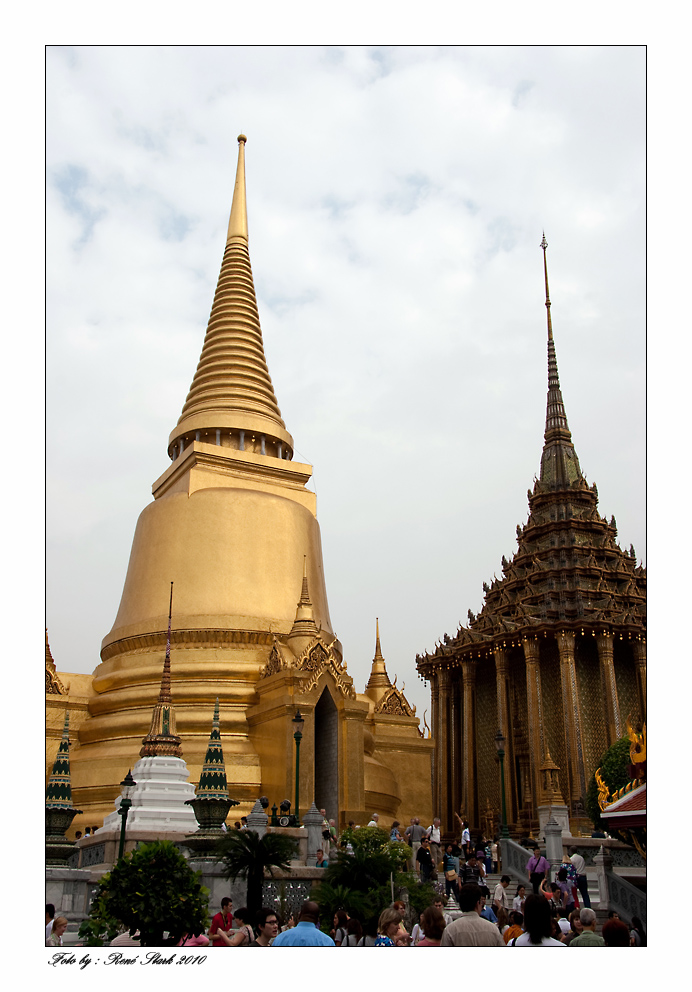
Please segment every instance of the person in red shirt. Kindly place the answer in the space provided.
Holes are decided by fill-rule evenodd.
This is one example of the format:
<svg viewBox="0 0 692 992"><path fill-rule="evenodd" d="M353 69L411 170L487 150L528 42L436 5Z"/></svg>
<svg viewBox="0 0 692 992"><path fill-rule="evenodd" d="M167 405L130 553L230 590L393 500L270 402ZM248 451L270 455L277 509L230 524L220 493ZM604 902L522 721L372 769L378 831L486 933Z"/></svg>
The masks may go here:
<svg viewBox="0 0 692 992"><path fill-rule="evenodd" d="M217 947L225 947L229 945L223 939L216 936L218 930L222 930L226 932L230 931L232 927L233 917L232 910L233 906L230 897L224 897L221 902L221 912L216 914L213 918L209 930L209 936L212 940L212 946Z"/></svg>

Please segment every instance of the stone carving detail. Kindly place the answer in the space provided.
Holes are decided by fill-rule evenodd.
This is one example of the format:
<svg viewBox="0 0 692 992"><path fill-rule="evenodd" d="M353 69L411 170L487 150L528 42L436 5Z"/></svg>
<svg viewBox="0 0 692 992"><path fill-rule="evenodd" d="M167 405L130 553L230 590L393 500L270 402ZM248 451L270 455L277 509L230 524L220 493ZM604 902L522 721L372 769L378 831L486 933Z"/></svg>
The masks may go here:
<svg viewBox="0 0 692 992"><path fill-rule="evenodd" d="M321 668L324 664L328 657L327 653L321 643L316 643L309 651L307 655L303 660L300 666L301 670L313 672Z"/></svg>
<svg viewBox="0 0 692 992"><path fill-rule="evenodd" d="M46 694L67 694L67 691L62 683L56 674L50 672L47 666L45 671L46 679Z"/></svg>
<svg viewBox="0 0 692 992"><path fill-rule="evenodd" d="M309 676L300 684L299 693L306 693L316 686L319 679L324 672L328 672L333 678L339 691L349 698L355 699L356 695L352 678L348 675L329 645L325 647L320 639L308 646L301 659L299 665L300 674L304 673Z"/></svg>

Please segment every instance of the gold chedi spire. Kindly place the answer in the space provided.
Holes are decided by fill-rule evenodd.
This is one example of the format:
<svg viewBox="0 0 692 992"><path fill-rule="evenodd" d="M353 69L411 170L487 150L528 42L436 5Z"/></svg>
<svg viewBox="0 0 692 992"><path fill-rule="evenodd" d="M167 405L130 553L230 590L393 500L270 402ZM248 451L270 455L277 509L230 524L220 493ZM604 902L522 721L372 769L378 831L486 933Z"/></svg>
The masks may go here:
<svg viewBox="0 0 692 992"><path fill-rule="evenodd" d="M170 655L173 585L171 581L168 627L164 664L158 700L153 711L149 733L143 740L143 745L140 751L140 757L169 756L182 757L181 738L176 735L175 713L172 705Z"/></svg>
<svg viewBox="0 0 692 992"><path fill-rule="evenodd" d="M379 619L376 617L376 640L375 655L372 664L371 672L369 680L366 686L366 692L370 689L383 689L391 687L391 683L386 670L385 661L381 651L379 629Z"/></svg>
<svg viewBox="0 0 692 992"><path fill-rule="evenodd" d="M293 454L293 439L286 430L274 392L266 361L249 255L245 173L245 136L240 134L238 164L225 251L200 359L177 426L170 434L168 448L170 457L175 460L190 443L197 441L289 460Z"/></svg>
<svg viewBox="0 0 692 992"><path fill-rule="evenodd" d="M307 572L307 556L304 556L303 574L301 591L301 595L297 605L295 620L287 639L292 648L297 655L300 651L299 642L302 647L306 646L307 642L318 635L320 631L315 621L313 606L309 594Z"/></svg>

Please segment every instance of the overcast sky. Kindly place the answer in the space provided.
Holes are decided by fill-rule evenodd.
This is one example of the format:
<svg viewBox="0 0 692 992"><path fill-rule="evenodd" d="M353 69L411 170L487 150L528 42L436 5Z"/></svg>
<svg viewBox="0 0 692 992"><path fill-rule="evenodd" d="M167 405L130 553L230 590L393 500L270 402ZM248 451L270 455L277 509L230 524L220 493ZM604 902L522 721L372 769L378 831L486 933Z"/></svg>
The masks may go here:
<svg viewBox="0 0 692 992"><path fill-rule="evenodd" d="M167 439L179 416L200 354L224 247L241 130L245 135L250 252L268 365L284 421L295 442L295 459L312 463L331 617L358 692L364 689L374 652L376 616L388 670L430 723L429 694L415 674L415 658L483 605L483 589L516 549L516 525L527 521L527 491L541 462L547 386L546 332L541 237L546 232L554 335L566 412L582 470L598 487L601 515L617 518L620 545L645 562L645 55L643 47L548 48L124 47L49 48L47 61L47 627L58 670L90 673L118 609L136 520L151 498L151 484L168 467Z"/></svg>

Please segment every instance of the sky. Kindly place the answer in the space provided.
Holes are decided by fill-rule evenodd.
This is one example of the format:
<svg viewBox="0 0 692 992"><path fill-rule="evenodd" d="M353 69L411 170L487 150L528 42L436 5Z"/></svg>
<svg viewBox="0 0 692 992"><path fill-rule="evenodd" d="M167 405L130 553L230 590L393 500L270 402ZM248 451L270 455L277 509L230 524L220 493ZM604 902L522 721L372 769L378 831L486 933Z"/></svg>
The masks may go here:
<svg viewBox="0 0 692 992"><path fill-rule="evenodd" d="M516 526L528 519L527 491L540 467L547 388L546 325L541 236L546 234L554 336L565 408L582 471L598 487L600 513L617 519L620 545L646 564L645 51L642 47L560 47L118 46L48 47L46 59L46 625L58 671L92 672L118 609L137 516L151 500L151 485L168 466L167 439L179 416L200 355L224 246L241 131L245 135L250 254L269 370L297 460L313 464L330 615L357 691L364 690L374 653L376 616L389 675L430 723L429 693L415 671L415 659L483 606L483 581L490 583L516 549Z"/></svg>

